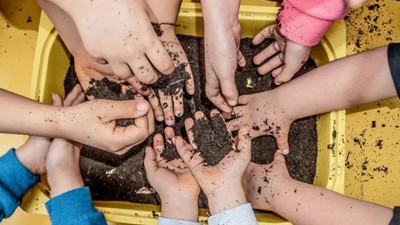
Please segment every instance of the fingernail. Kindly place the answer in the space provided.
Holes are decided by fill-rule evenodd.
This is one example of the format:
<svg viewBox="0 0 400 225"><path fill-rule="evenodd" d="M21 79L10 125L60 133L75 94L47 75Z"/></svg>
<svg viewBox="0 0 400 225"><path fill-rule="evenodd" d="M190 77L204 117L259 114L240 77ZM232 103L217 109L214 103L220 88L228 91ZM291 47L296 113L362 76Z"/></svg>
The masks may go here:
<svg viewBox="0 0 400 225"><path fill-rule="evenodd" d="M229 105L232 106L236 106L237 102L234 100L228 100Z"/></svg>
<svg viewBox="0 0 400 225"><path fill-rule="evenodd" d="M160 122L164 120L164 117L163 116L159 116L155 118L157 119L156 120Z"/></svg>
<svg viewBox="0 0 400 225"><path fill-rule="evenodd" d="M138 102L137 105L137 109L140 111L147 111L148 109L148 104L146 102L140 101L142 102Z"/></svg>

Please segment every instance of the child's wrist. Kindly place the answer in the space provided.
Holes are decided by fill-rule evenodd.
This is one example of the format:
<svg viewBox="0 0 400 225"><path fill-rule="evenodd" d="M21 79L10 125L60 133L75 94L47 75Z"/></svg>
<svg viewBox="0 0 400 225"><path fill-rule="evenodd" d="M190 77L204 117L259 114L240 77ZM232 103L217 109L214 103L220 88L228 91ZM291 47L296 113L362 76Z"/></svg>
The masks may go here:
<svg viewBox="0 0 400 225"><path fill-rule="evenodd" d="M243 188L241 183L236 184L238 185L230 185L226 187L218 188L213 191L212 192L207 194L208 204L209 202L209 207L211 215L214 215L231 209L236 207L247 203L248 202L245 195L244 188Z"/></svg>
<svg viewBox="0 0 400 225"><path fill-rule="evenodd" d="M171 219L188 221L193 222L198 222L198 196L167 195L167 197L161 197L161 213L162 217Z"/></svg>
<svg viewBox="0 0 400 225"><path fill-rule="evenodd" d="M80 188L84 186L84 183L79 168L71 168L71 170L60 170L56 168L48 168L48 180L51 190L52 197L54 197L62 194L72 190Z"/></svg>

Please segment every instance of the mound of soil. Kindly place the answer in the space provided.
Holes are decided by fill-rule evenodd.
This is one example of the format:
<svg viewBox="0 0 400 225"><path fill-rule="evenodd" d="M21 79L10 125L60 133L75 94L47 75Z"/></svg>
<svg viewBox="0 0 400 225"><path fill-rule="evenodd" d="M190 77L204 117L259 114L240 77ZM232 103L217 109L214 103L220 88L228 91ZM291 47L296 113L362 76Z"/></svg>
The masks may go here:
<svg viewBox="0 0 400 225"><path fill-rule="evenodd" d="M148 183L143 165L144 150L146 145L151 145L153 134L143 143L134 147L124 155L117 155L88 146L83 147L80 164L82 175L86 185L90 187L94 200L116 200L140 203L161 204L158 196ZM291 147L290 155L286 156L287 166L290 174L293 178L303 182L312 183L315 175L315 168L317 153L316 117L310 117L293 122L289 135L289 143ZM186 138L186 132L184 126L184 119L194 116L194 112L201 110L205 115L209 115L209 111L215 107L207 98L204 91L205 80L203 38L177 35L188 57L195 81L196 91L193 96L185 94L184 108L185 112L180 118L176 118L176 122L173 128L176 134ZM252 62L252 58L270 44L273 40L268 40L256 47L251 45L251 39L242 39L240 44L241 50L247 61L247 65L236 72L236 82L240 95L245 94L257 93L275 88L272 77L268 75L262 76L258 75L257 68ZM268 163L272 161L277 146L274 138L270 136L264 136L252 140L252 161L258 163ZM107 80L93 81L93 89L100 93L95 98L115 99L115 95L120 100L133 98L132 93L122 93ZM70 91L77 81L72 59L64 84L66 93ZM169 161L179 157L171 143L166 140L163 156ZM214 129L204 129L196 134L200 137L204 137L211 132L215 132L215 139L220 134L218 130L220 126L213 124L215 119L207 120ZM209 157L209 153L201 153L208 165L214 165L231 150L227 148L220 156ZM160 89L167 86L169 82L177 84L179 80L186 79L184 74L180 76L170 76L168 82L162 81L154 87ZM301 70L295 76L299 76L316 67L312 60L308 60ZM199 207L207 207L207 202L204 195L200 195ZM162 133L165 125L161 123L156 123L156 133ZM174 86L170 91L177 90Z"/></svg>

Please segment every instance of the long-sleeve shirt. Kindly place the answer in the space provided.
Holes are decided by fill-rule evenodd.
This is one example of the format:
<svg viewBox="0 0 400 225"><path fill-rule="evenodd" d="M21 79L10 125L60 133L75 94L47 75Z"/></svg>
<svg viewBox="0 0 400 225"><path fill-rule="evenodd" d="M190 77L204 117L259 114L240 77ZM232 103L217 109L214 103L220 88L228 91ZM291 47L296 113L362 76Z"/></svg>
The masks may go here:
<svg viewBox="0 0 400 225"><path fill-rule="evenodd" d="M292 41L305 46L313 46L317 44L333 23L336 20L342 19L346 15L347 9L344 0L284 0L281 11L278 16L280 31L286 38Z"/></svg>
<svg viewBox="0 0 400 225"><path fill-rule="evenodd" d="M106 224L106 222L103 214L95 210L92 204L92 200L88 188L83 187L62 194L48 201L46 204L47 209L53 225L71 225L75 224L88 225L99 225ZM0 177L0 222L5 218L10 217L21 202L23 196L33 185L39 181L40 177L33 174L22 165L15 154L15 150L11 149L4 155L0 159L0 171L2 171L2 175Z"/></svg>
<svg viewBox="0 0 400 225"><path fill-rule="evenodd" d="M250 203L248 203L223 212L219 213L208 218L208 225L242 225L244 224L249 225L258 225L257 220L253 211ZM160 225L201 225L202 223L197 222L193 222L178 220L171 219L160 217L158 223Z"/></svg>

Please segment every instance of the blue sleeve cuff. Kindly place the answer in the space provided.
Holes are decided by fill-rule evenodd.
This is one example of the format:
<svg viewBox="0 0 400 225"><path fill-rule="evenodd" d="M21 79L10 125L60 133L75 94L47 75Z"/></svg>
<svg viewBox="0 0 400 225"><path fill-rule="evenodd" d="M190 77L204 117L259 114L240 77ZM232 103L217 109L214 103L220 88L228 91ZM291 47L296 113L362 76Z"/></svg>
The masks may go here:
<svg viewBox="0 0 400 225"><path fill-rule="evenodd" d="M172 219L161 217L159 217L158 221L158 225L202 225L202 223L198 222L194 222L179 220Z"/></svg>
<svg viewBox="0 0 400 225"><path fill-rule="evenodd" d="M21 202L23 196L33 185L39 181L39 176L33 174L23 166L16 156L15 153L15 149L10 149L7 153L0 158L0 171L3 173L0 177L0 213L2 214L0 217L8 217L12 215L12 214Z"/></svg>
<svg viewBox="0 0 400 225"><path fill-rule="evenodd" d="M223 225L227 224L232 225L244 225L242 224L251 225L258 225L257 220L253 211L250 203L247 203L226 211L224 212L219 213L210 217L209 216L208 223L210 225Z"/></svg>
<svg viewBox="0 0 400 225"><path fill-rule="evenodd" d="M388 47L388 59L390 71L393 79L398 96L400 97L400 43L390 43Z"/></svg>
<svg viewBox="0 0 400 225"><path fill-rule="evenodd" d="M51 219L52 225L71 225L75 224L86 225L98 225L102 224L106 225L106 221L104 215L93 207L92 200L89 189L86 187L80 187L82 188L75 189L55 197L50 200L46 203L46 207Z"/></svg>

